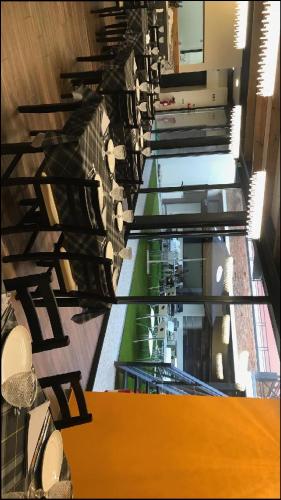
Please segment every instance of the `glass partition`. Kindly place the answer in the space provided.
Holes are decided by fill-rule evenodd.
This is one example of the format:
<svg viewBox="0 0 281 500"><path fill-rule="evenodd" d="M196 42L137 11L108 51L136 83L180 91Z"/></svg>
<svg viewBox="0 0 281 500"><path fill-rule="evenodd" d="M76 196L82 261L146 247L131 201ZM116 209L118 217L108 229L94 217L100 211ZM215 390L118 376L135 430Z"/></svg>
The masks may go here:
<svg viewBox="0 0 281 500"><path fill-rule="evenodd" d="M145 237L138 240L138 247L136 263L143 271L143 288L142 295L146 296L153 295L170 295L179 296L183 295L216 296L265 296L264 282L259 263L252 243L245 236L189 237L172 237L164 238L154 237L152 233L150 238ZM249 262L249 250L255 259ZM133 287L130 295L134 295ZM130 238L127 243L130 247ZM139 295L138 291L135 295Z"/></svg>
<svg viewBox="0 0 281 500"><path fill-rule="evenodd" d="M245 397L280 398L280 359L277 351L273 329L270 318L268 305L235 305L201 304L166 304L154 305L148 304L129 305L125 325L119 360L124 361L148 361L156 363L166 362L229 395ZM258 316L264 318L263 335L262 335L256 320ZM130 359L128 359L128 347L125 357L124 342L130 342Z"/></svg>
<svg viewBox="0 0 281 500"><path fill-rule="evenodd" d="M219 213L231 211L241 211L246 208L243 199L243 194L241 188L228 188L224 189L213 189L161 192L139 193L139 200L145 200L154 208L153 215L175 214L208 213Z"/></svg>
<svg viewBox="0 0 281 500"><path fill-rule="evenodd" d="M162 130L167 128L169 129L173 128L206 126L225 126L227 123L227 119L225 109L218 107L217 109L213 108L214 109L203 108L201 109L181 111L161 112L156 113L155 126L155 130Z"/></svg>

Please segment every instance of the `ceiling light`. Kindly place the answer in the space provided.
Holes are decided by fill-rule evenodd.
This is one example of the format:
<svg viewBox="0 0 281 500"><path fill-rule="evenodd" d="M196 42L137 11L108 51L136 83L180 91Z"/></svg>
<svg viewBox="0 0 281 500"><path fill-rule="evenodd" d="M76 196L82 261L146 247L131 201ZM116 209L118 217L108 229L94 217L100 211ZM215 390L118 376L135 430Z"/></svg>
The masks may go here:
<svg viewBox="0 0 281 500"><path fill-rule="evenodd" d="M239 79L235 79L235 87L238 87L239 85Z"/></svg>
<svg viewBox="0 0 281 500"><path fill-rule="evenodd" d="M216 282L219 283L222 277L223 272L223 268L224 267L220 266L217 268L216 277Z"/></svg>
<svg viewBox="0 0 281 500"><path fill-rule="evenodd" d="M265 184L266 176L266 171L257 171L252 175L250 183L250 187L248 204L247 225L247 236L252 239L259 239L261 231L262 218L264 199Z"/></svg>
<svg viewBox="0 0 281 500"><path fill-rule="evenodd" d="M263 26L261 29L262 34L261 38L259 66L258 73L259 73L257 85L257 94L265 97L272 96L274 91L276 70L280 31L280 1L269 1L264 2L263 17L262 22Z"/></svg>
<svg viewBox="0 0 281 500"><path fill-rule="evenodd" d="M246 45L247 22L248 16L248 1L236 1L235 23L234 27L235 31L234 40L234 46L238 49L244 49Z"/></svg>
<svg viewBox="0 0 281 500"><path fill-rule="evenodd" d="M230 256L225 259L224 274L224 287L225 291L231 295L233 295L233 268L234 266L233 261L233 257Z"/></svg>
<svg viewBox="0 0 281 500"><path fill-rule="evenodd" d="M222 323L222 343L227 345L229 344L230 336L230 316L231 315L227 314L223 316Z"/></svg>
<svg viewBox="0 0 281 500"><path fill-rule="evenodd" d="M231 130L230 134L231 138L231 143L230 148L232 153L234 157L234 159L238 159L239 158L240 146L240 141L241 119L241 114L242 110L241 105L237 105L233 107L231 114Z"/></svg>
<svg viewBox="0 0 281 500"><path fill-rule="evenodd" d="M217 353L216 356L216 361L215 359L216 367L216 375L217 379L222 380L224 379L223 368L222 353Z"/></svg>

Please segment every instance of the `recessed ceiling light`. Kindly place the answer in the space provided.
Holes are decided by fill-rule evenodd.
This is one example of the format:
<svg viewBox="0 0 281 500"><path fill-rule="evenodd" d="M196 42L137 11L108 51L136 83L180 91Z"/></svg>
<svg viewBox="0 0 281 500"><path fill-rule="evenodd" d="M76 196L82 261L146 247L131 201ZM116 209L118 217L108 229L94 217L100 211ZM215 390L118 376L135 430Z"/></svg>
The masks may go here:
<svg viewBox="0 0 281 500"><path fill-rule="evenodd" d="M216 282L219 283L222 277L223 272L223 268L224 267L220 266L217 268L216 277Z"/></svg>

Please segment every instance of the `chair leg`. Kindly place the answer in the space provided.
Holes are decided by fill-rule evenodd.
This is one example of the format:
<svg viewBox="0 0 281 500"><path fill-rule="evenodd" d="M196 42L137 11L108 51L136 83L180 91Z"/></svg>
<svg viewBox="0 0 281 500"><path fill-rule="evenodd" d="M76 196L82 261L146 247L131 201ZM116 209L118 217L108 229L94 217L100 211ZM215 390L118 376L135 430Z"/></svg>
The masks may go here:
<svg viewBox="0 0 281 500"><path fill-rule="evenodd" d="M106 31L111 29L120 28L125 28L126 30L127 26L127 23L125 22L120 22L118 23L114 23L109 25L105 25L103 29Z"/></svg>
<svg viewBox="0 0 281 500"><path fill-rule="evenodd" d="M109 54L104 54L85 56L81 56L76 58L76 61L103 61L111 60L115 58L115 54L111 53Z"/></svg>
<svg viewBox="0 0 281 500"><path fill-rule="evenodd" d="M62 133L62 130L60 129L43 129L39 130L30 130L29 135L31 136L35 136L40 133L49 133L49 132L57 134Z"/></svg>
<svg viewBox="0 0 281 500"><path fill-rule="evenodd" d="M9 143L1 144L1 155L11 155L15 154L15 155L19 154L30 153L42 152L44 151L42 147L33 147L31 143L29 142L22 142L20 143Z"/></svg>
<svg viewBox="0 0 281 500"><path fill-rule="evenodd" d="M105 31L100 32L96 32L96 37L99 38L103 38L106 40L111 40L111 38L108 38L108 35L124 35L125 31L125 28L118 28L114 29L108 29Z"/></svg>
<svg viewBox="0 0 281 500"><path fill-rule="evenodd" d="M56 112L69 111L73 111L81 107L81 101L73 101L75 102L67 103L56 103L50 104L32 105L20 106L17 108L20 113L47 113Z"/></svg>
<svg viewBox="0 0 281 500"><path fill-rule="evenodd" d="M124 41L124 36L115 36L109 37L103 36L99 36L96 40L101 43L106 42L120 42Z"/></svg>
<svg viewBox="0 0 281 500"><path fill-rule="evenodd" d="M102 74L103 74L102 70L98 70L100 71L89 71L77 72L65 73L61 73L60 76L63 79L73 79L82 81L90 79L93 83L100 83L102 79Z"/></svg>
<svg viewBox="0 0 281 500"><path fill-rule="evenodd" d="M90 12L90 13L105 14L105 15L110 14L118 13L123 10L122 8L115 6L111 7L109 7L96 9L92 9Z"/></svg>

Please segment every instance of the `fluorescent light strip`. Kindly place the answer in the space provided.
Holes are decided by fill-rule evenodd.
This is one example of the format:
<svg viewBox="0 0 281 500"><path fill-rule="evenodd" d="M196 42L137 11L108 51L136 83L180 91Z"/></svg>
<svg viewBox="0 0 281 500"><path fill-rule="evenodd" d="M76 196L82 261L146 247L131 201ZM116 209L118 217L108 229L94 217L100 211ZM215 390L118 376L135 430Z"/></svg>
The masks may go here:
<svg viewBox="0 0 281 500"><path fill-rule="evenodd" d="M230 134L231 140L230 148L232 153L234 157L234 159L238 159L239 157L240 147L240 143L241 121L241 116L242 110L241 105L237 105L233 107L231 114L231 130Z"/></svg>
<svg viewBox="0 0 281 500"><path fill-rule="evenodd" d="M250 191L248 203L247 226L247 236L252 239L259 239L261 231L263 209L266 174L266 171L257 171L252 175L251 180Z"/></svg>
<svg viewBox="0 0 281 500"><path fill-rule="evenodd" d="M230 316L231 315L227 314L223 316L222 323L222 343L228 345L230 340Z"/></svg>
<svg viewBox="0 0 281 500"><path fill-rule="evenodd" d="M277 61L280 31L280 1L268 1L264 3L264 8L262 13L263 17L262 22L263 26L261 29L262 32L260 50L260 55L257 84L257 94L266 97L272 96L274 91Z"/></svg>
<svg viewBox="0 0 281 500"><path fill-rule="evenodd" d="M233 274L234 264L233 257L231 256L226 258L224 268L224 287L225 291L229 293L231 295L233 295Z"/></svg>
<svg viewBox="0 0 281 500"><path fill-rule="evenodd" d="M240 49L244 49L246 45L247 22L248 18L248 1L237 1L236 4L235 23L234 27L235 31L234 40L234 44L235 48Z"/></svg>

